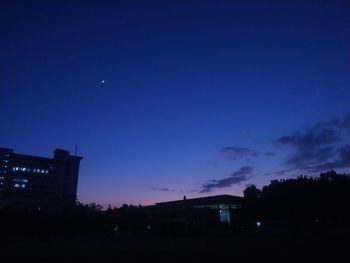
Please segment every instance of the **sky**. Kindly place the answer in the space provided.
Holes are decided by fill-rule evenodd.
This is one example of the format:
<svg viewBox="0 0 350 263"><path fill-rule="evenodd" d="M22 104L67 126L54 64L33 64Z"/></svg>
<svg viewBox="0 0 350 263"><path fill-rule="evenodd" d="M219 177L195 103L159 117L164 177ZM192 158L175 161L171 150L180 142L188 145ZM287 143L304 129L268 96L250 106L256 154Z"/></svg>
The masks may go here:
<svg viewBox="0 0 350 263"><path fill-rule="evenodd" d="M82 156L77 194L80 202L117 206L124 204L149 205L158 202L213 195L226 194L242 196L246 186L252 184L261 187L274 179L292 178L301 174L315 176L332 169L342 173L350 171L350 3L346 1L139 1L29 1L3 0L0 4L0 147L12 148L15 153L52 157L54 149L59 148L72 152L78 144L78 155Z"/></svg>

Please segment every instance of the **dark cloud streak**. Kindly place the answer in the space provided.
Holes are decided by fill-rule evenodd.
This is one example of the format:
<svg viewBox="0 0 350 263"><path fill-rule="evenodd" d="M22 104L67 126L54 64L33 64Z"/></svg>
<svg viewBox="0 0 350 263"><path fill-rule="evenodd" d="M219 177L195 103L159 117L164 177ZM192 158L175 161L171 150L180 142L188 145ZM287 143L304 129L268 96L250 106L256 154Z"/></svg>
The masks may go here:
<svg viewBox="0 0 350 263"><path fill-rule="evenodd" d="M282 175L287 172L299 170L309 172L321 172L332 169L350 167L350 152L349 145L345 145L350 127L350 114L342 119L335 119L325 122L319 122L300 131L296 131L289 135L281 137L275 140L275 144L281 146L288 146L295 150L289 155L285 161L286 168L275 172L273 174Z"/></svg>
<svg viewBox="0 0 350 263"><path fill-rule="evenodd" d="M153 190L156 190L164 192L175 192L175 190L174 189L166 188L152 187Z"/></svg>
<svg viewBox="0 0 350 263"><path fill-rule="evenodd" d="M225 147L221 149L221 153L223 154L226 159L233 160L237 160L241 159L245 157L257 157L258 155L258 153L253 150L249 149L245 147L236 147L228 146L230 147Z"/></svg>
<svg viewBox="0 0 350 263"><path fill-rule="evenodd" d="M233 173L228 177L222 179L216 180L211 180L206 183L202 185L202 190L201 188L200 193L208 193L217 188L222 188L230 186L235 184L239 184L248 180L251 178L251 173L253 172L253 168L250 166L243 166L237 171Z"/></svg>
<svg viewBox="0 0 350 263"><path fill-rule="evenodd" d="M338 148L336 152L337 152L338 157L336 160L317 165L311 166L304 168L309 172L322 172L327 170L331 170L339 168L349 168L350 166L350 145L346 145L346 146Z"/></svg>

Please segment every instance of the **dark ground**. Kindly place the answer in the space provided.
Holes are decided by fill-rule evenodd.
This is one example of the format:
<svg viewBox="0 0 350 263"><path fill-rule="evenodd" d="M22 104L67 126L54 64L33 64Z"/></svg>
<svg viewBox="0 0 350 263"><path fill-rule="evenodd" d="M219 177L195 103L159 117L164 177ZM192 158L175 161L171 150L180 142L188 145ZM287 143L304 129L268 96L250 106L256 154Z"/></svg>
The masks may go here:
<svg viewBox="0 0 350 263"><path fill-rule="evenodd" d="M109 232L74 234L61 233L51 234L21 234L2 236L0 240L0 262L210 262L217 262L221 261L232 262L350 262L350 228L342 226L309 225L301 227L280 227L276 228L262 227L258 229L251 229L229 234L217 233L204 236L157 236L145 233L141 234L116 232Z"/></svg>

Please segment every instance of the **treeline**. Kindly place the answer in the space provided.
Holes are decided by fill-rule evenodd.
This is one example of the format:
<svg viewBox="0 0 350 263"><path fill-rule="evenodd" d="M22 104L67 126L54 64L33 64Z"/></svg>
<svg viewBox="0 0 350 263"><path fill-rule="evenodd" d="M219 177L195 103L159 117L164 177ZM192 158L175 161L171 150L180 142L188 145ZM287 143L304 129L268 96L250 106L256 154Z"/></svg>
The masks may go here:
<svg viewBox="0 0 350 263"><path fill-rule="evenodd" d="M76 206L59 212L41 209L42 210L18 210L7 207L0 211L0 239L5 239L12 235L47 236L53 234L70 234L75 233L79 234L95 232L101 232L117 230L120 231L136 231L145 230L147 225L150 224L150 213L146 207L137 206L124 204L122 207L118 208L115 207L104 210L102 206L95 203L85 204L77 202Z"/></svg>
<svg viewBox="0 0 350 263"><path fill-rule="evenodd" d="M316 223L337 224L341 223L350 224L350 176L346 174L339 174L333 171L329 171L317 177L300 176L294 179L272 180L270 184L260 189L253 185L248 186L244 191L243 206L233 211L233 218L231 226L235 228L255 224L261 221L263 225ZM118 208L109 206L105 211L102 206L94 203L84 204L77 202L76 206L70 209L54 213L45 210L37 211L18 211L6 208L0 211L0 229L3 238L16 234L34 235L46 235L52 233L82 233L96 231L142 231L149 232L152 227L152 213L148 207L129 205L124 205Z"/></svg>
<svg viewBox="0 0 350 263"><path fill-rule="evenodd" d="M262 220L268 223L276 223L280 222L291 223L308 223L313 222L318 223L346 223L350 222L350 176L346 174L339 174L334 171L330 171L325 173L321 173L319 177L308 177L302 175L294 179L272 180L270 184L260 189L253 185L247 187L244 191L244 199L242 207L239 213L239 219L240 223L247 223Z"/></svg>

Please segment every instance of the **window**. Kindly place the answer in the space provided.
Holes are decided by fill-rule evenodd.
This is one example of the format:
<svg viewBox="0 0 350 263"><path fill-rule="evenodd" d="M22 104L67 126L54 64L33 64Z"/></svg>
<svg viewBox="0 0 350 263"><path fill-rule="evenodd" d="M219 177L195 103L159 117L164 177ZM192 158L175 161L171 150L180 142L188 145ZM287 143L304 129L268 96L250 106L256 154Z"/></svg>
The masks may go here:
<svg viewBox="0 0 350 263"><path fill-rule="evenodd" d="M20 178L14 178L13 181L16 182L26 182L24 183L28 182L28 179Z"/></svg>
<svg viewBox="0 0 350 263"><path fill-rule="evenodd" d="M22 183L22 184L17 183L13 185L15 186L13 187L18 188L26 188L26 184Z"/></svg>
<svg viewBox="0 0 350 263"><path fill-rule="evenodd" d="M226 223L230 224L231 220L230 213L229 205L225 204L219 204L219 212L220 222L225 223Z"/></svg>

